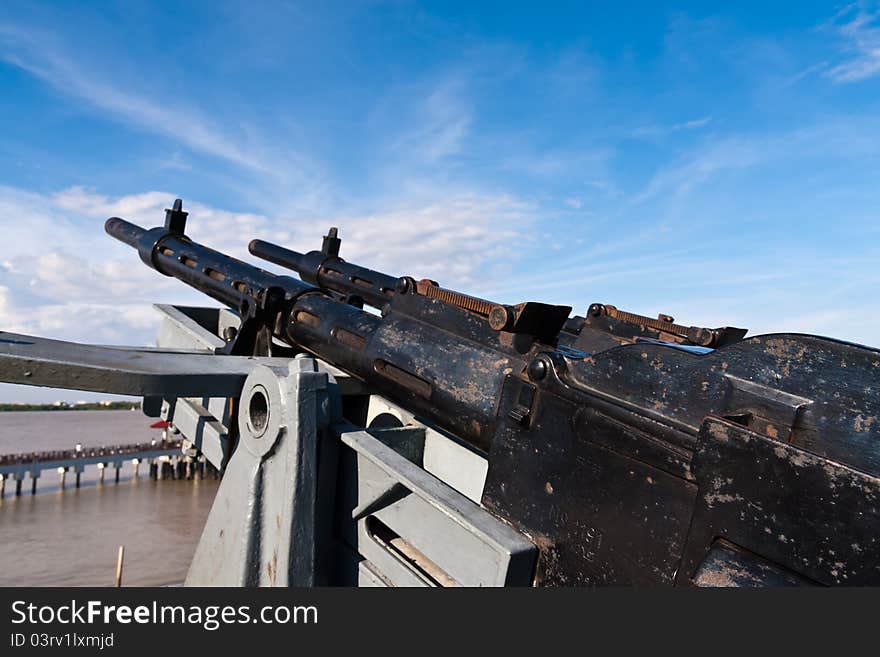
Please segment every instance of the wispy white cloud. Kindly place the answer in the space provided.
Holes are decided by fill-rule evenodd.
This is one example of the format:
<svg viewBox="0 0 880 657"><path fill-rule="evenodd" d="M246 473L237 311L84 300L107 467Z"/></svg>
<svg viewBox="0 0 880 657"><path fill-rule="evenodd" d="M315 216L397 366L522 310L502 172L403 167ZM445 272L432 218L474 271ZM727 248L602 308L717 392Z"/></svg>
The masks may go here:
<svg viewBox="0 0 880 657"><path fill-rule="evenodd" d="M77 190L53 197L0 186L0 216L16 218L3 225L3 242L0 246L3 267L0 271L0 330L25 331L53 337L91 342L120 342L149 343L153 330L145 330L150 300L161 300L163 295L184 299L163 280L152 277L146 267L135 267L133 261L125 261L122 253L103 232L103 218L71 209L72 198L83 195ZM145 206L149 193L118 202L115 209L136 210Z"/></svg>
<svg viewBox="0 0 880 657"><path fill-rule="evenodd" d="M864 80L880 73L880 10L874 5L859 2L848 5L837 13L832 24L845 43L841 62L826 69L824 74L836 82L854 82Z"/></svg>
<svg viewBox="0 0 880 657"><path fill-rule="evenodd" d="M54 206L70 213L100 222L111 216L119 216L138 224L151 227L162 222L165 208L170 206L174 199L173 195L167 192L153 191L114 197L100 194L82 187L72 187L50 195ZM254 213L232 212L201 203L184 200L184 209L192 215L187 231L192 237L238 257L243 257L246 253L247 236L264 229L270 222L268 217Z"/></svg>
<svg viewBox="0 0 880 657"><path fill-rule="evenodd" d="M494 269L517 260L517 251L531 242L530 231L536 219L534 206L510 196L502 195L494 196L466 194L419 206L405 206L384 212L368 215L331 216L297 223L295 230L277 234L281 241L310 248L319 247L318 238L329 225L340 226L345 258L394 275L411 275L435 279L448 286L472 289L487 285L484 277Z"/></svg>
<svg viewBox="0 0 880 657"><path fill-rule="evenodd" d="M51 199L56 207L80 215L96 218L113 216L128 217L135 219L143 218L147 212L154 211L168 201L168 194L164 192L153 191L113 198L92 192L80 186L75 186L52 194Z"/></svg>
<svg viewBox="0 0 880 657"><path fill-rule="evenodd" d="M590 97L597 93L598 82L601 77L602 68L598 60L589 54L586 44L582 44L578 46L566 49L552 62L542 76L542 83L548 87L548 92L555 98L566 99Z"/></svg>
<svg viewBox="0 0 880 657"><path fill-rule="evenodd" d="M217 156L243 166L266 173L270 168L244 146L236 143L219 128L215 126L209 117L194 109L184 109L184 104L178 99L171 103L159 104L151 99L123 89L102 79L97 73L80 69L70 54L60 49L52 35L43 33L38 36L31 30L20 26L0 25L0 43L3 47L2 59L41 79L60 93L78 98L123 120L148 130L166 135L198 151Z"/></svg>
<svg viewBox="0 0 880 657"><path fill-rule="evenodd" d="M428 165L436 165L440 160L457 155L461 152L472 122L472 113L463 90L464 82L458 78L450 78L440 82L419 98L415 91L417 100L406 98L403 107L395 107L391 114L405 122L397 127L397 135L390 148L398 157ZM398 114L401 109L404 113L412 112L412 116L405 118Z"/></svg>
<svg viewBox="0 0 880 657"><path fill-rule="evenodd" d="M75 50L60 42L57 35L30 27L0 23L0 59L36 77L60 94L75 99L117 121L151 133L167 137L180 146L229 163L273 186L282 184L305 205L314 204L327 190L323 164L302 152L275 131L273 135L264 135L243 117L224 123L217 114L198 106L193 100L176 96L166 102L155 100L164 93L152 90L147 94L137 88L137 83L90 67L77 58ZM182 158L178 149L158 166L185 169L190 166Z"/></svg>
<svg viewBox="0 0 880 657"><path fill-rule="evenodd" d="M789 169L811 158L818 158L824 166L817 173L826 173L831 161L853 162L862 160L873 166L880 146L880 122L875 117L854 115L831 118L815 123L784 130L730 133L722 137L712 136L683 151L675 158L664 163L656 169L642 189L628 200L628 206L635 206L660 197L675 203L707 184L732 173L745 172L754 173L774 163Z"/></svg>
<svg viewBox="0 0 880 657"><path fill-rule="evenodd" d="M632 134L636 137L659 137L668 135L685 130L691 130L705 127L710 124L712 120L712 116L705 116L700 118L668 125L655 125L645 126L635 129Z"/></svg>
<svg viewBox="0 0 880 657"><path fill-rule="evenodd" d="M750 167L765 157L759 141L752 138L728 137L714 143L704 144L673 162L665 165L655 172L643 190L628 201L632 205L639 205L662 194L679 198L722 172Z"/></svg>

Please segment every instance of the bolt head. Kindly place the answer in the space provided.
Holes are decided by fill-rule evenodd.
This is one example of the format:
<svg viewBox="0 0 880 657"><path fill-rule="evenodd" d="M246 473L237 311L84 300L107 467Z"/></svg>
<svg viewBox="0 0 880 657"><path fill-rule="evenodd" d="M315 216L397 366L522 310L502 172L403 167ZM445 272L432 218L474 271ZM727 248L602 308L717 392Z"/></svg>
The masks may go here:
<svg viewBox="0 0 880 657"><path fill-rule="evenodd" d="M497 305L491 309L488 319L489 325L493 330L500 331L507 329L509 327L512 318L509 309L501 305Z"/></svg>
<svg viewBox="0 0 880 657"><path fill-rule="evenodd" d="M547 376L548 370L548 366L545 360L538 358L532 360L528 367L527 372L530 380L535 381L543 380Z"/></svg>

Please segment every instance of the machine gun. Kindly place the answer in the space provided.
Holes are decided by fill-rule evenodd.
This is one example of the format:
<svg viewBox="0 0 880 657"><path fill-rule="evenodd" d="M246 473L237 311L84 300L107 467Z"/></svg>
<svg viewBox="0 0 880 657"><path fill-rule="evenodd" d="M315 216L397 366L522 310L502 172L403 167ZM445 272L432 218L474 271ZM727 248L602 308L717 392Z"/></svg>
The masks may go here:
<svg viewBox="0 0 880 657"><path fill-rule="evenodd" d="M499 304L443 288L433 281L391 276L342 260L337 229L330 229L320 249L303 254L259 240L250 242L250 253L298 273L299 278L276 275L196 243L185 235L186 214L177 200L161 227L146 230L117 217L106 221L106 232L136 249L147 266L187 283L233 310L238 322L210 321L215 362L260 360L296 375L290 386L324 391L307 398L252 372L236 396L208 415L210 391L192 384L185 394L207 396L195 411L204 434L212 419L224 418L222 449L215 458L225 469L226 514L237 503L243 519L233 539L221 528L225 521L216 502L195 558L206 563L242 562L233 579L197 568L192 582L277 583L279 568L286 583L339 583L339 562L352 560L362 583L593 585L880 585L880 350L811 335L778 334L744 338L744 329L687 327L662 314L655 320L594 303L584 317L569 317L572 308L539 303ZM268 460L281 449L274 436L299 435L284 475L273 475ZM147 395L166 397L162 413L183 427L186 415L164 389ZM442 529L427 529L429 508L451 522ZM366 405L378 393L396 421ZM333 436L357 454L357 466L347 464ZM304 352L331 366L317 373ZM429 451L426 434L444 442ZM316 540L301 541L305 525ZM491 578L473 574L479 568L491 570ZM334 397L333 382L348 390ZM275 541L275 562L265 546ZM272 486L289 487L273 498ZM274 517L284 537L275 536Z"/></svg>

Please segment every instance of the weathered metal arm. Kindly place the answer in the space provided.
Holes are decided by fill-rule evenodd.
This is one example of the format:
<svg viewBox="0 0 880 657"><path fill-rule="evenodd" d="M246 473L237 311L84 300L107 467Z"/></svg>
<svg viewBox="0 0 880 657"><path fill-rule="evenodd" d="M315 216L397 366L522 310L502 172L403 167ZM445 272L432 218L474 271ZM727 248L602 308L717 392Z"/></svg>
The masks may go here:
<svg viewBox="0 0 880 657"><path fill-rule="evenodd" d="M164 395L186 397L215 396L238 396L247 375L256 364L256 359L216 355L212 353L139 347L117 347L80 344L0 331L0 380L11 383L148 397ZM260 362L269 365L282 365L287 360L260 358Z"/></svg>

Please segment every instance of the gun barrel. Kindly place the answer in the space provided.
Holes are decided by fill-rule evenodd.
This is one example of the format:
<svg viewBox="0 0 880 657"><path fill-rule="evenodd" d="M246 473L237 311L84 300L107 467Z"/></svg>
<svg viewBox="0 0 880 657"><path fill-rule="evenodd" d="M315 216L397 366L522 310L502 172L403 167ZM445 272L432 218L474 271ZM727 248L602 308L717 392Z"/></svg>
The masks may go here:
<svg viewBox="0 0 880 657"><path fill-rule="evenodd" d="M358 297L371 306L380 309L393 297L398 283L398 278L347 262L339 257L319 251L314 251L304 254L261 240L255 239L250 242L249 251L252 255L297 272L303 281L327 290L333 291L348 297Z"/></svg>
<svg viewBox="0 0 880 657"><path fill-rule="evenodd" d="M198 290L246 315L270 288L280 288L292 296L311 290L312 286L288 276L278 276L194 242L180 232L168 227L158 227L148 230L117 217L106 220L105 231L111 236L136 249L145 264L165 275L177 278Z"/></svg>
<svg viewBox="0 0 880 657"><path fill-rule="evenodd" d="M140 241L147 231L139 226L118 217L112 217L105 222L105 230L109 235L122 242L132 247L137 248Z"/></svg>
<svg viewBox="0 0 880 657"><path fill-rule="evenodd" d="M285 268L301 273L304 269L303 262L305 255L296 251L291 250L272 243L257 239L253 239L249 244L248 248L250 253L255 256L273 263Z"/></svg>

